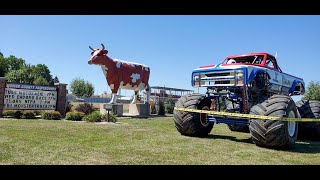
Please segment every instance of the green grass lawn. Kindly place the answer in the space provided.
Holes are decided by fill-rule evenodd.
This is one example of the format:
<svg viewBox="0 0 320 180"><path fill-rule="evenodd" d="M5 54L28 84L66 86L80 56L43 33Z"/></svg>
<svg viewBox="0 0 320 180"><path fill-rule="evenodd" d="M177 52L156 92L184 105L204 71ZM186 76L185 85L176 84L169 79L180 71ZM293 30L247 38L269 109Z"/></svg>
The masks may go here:
<svg viewBox="0 0 320 180"><path fill-rule="evenodd" d="M232 132L223 124L215 125L213 130L208 138L196 138L181 136L174 127L172 117L167 117L163 118L135 119L119 119L119 124L103 124L83 122L77 122L62 120L0 120L0 164L220 164L320 164L320 142L312 142L298 141L293 150L289 151L274 150L257 147L251 142L249 134Z"/></svg>

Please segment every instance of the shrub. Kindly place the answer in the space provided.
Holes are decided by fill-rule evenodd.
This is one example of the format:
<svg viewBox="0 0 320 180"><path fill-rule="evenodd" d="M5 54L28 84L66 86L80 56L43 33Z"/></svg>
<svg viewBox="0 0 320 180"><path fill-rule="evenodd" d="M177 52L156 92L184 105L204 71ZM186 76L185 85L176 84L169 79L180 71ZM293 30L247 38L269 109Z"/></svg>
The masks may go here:
<svg viewBox="0 0 320 180"><path fill-rule="evenodd" d="M159 101L159 106L158 115L165 115L165 109L163 101Z"/></svg>
<svg viewBox="0 0 320 180"><path fill-rule="evenodd" d="M166 111L166 112L170 114L174 114L173 113L175 105L175 103L171 97L169 97L166 102L167 102L166 107L165 105Z"/></svg>
<svg viewBox="0 0 320 180"><path fill-rule="evenodd" d="M95 112L91 113L91 114L84 117L83 120L84 120L88 122L101 122L101 114L98 112Z"/></svg>
<svg viewBox="0 0 320 180"><path fill-rule="evenodd" d="M105 113L101 115L101 121L104 122L117 122L117 120L116 115L111 112L110 111L109 116L108 118L108 113Z"/></svg>
<svg viewBox="0 0 320 180"><path fill-rule="evenodd" d="M85 113L87 115L91 114L94 110L94 108L92 104L86 103L82 103L84 104L78 104L75 109L76 111Z"/></svg>
<svg viewBox="0 0 320 180"><path fill-rule="evenodd" d="M41 114L41 118L43 119L52 120L59 120L61 118L61 114L57 111L45 111Z"/></svg>
<svg viewBox="0 0 320 180"><path fill-rule="evenodd" d="M41 115L43 111L44 110L33 110L33 111L35 115L36 116Z"/></svg>
<svg viewBox="0 0 320 180"><path fill-rule="evenodd" d="M84 113L80 112L68 112L66 115L65 119L68 120L77 121L81 121L82 119L85 115Z"/></svg>
<svg viewBox="0 0 320 180"><path fill-rule="evenodd" d="M25 110L21 112L23 113L22 114L21 118L26 119L35 119L35 112L32 110Z"/></svg>
<svg viewBox="0 0 320 180"><path fill-rule="evenodd" d="M67 101L66 109L66 113L67 112L73 111L72 110L73 105L69 102L71 101Z"/></svg>
<svg viewBox="0 0 320 180"><path fill-rule="evenodd" d="M18 119L21 118L22 114L21 110L4 110L2 113L3 116L13 117Z"/></svg>
<svg viewBox="0 0 320 180"><path fill-rule="evenodd" d="M150 111L151 114L156 114L156 110L155 103L154 101L150 101L150 109L151 113Z"/></svg>

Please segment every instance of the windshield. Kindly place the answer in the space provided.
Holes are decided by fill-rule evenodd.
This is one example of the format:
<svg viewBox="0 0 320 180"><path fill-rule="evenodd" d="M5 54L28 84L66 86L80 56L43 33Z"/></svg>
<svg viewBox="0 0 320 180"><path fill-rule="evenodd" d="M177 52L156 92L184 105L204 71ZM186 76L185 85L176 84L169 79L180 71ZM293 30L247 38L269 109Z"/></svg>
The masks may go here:
<svg viewBox="0 0 320 180"><path fill-rule="evenodd" d="M251 64L262 64L263 60L263 55L256 55L254 56L247 56L239 57L229 58L224 61L224 64L242 63Z"/></svg>

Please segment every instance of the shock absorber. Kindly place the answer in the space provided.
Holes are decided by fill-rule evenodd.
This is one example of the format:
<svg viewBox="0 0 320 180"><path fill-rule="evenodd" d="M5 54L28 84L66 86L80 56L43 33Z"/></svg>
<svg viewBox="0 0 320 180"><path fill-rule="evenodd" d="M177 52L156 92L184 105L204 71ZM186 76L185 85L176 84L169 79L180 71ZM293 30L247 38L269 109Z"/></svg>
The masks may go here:
<svg viewBox="0 0 320 180"><path fill-rule="evenodd" d="M248 111L248 96L247 87L244 85L241 91L242 91L241 94L242 101L243 105L243 113L246 113L247 115Z"/></svg>
<svg viewBox="0 0 320 180"><path fill-rule="evenodd" d="M211 103L210 110L216 110L216 102L214 97L212 100L211 98Z"/></svg>

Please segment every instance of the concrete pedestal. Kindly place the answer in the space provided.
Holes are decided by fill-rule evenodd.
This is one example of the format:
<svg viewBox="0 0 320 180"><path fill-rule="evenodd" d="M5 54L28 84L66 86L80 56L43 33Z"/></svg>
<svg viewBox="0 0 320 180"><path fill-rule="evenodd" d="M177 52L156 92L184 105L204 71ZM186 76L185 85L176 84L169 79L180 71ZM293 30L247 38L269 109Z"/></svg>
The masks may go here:
<svg viewBox="0 0 320 180"><path fill-rule="evenodd" d="M147 117L150 115L150 110L149 110L150 108L148 103L144 104L129 104L129 114L132 115L136 115L140 116Z"/></svg>
<svg viewBox="0 0 320 180"><path fill-rule="evenodd" d="M108 112L108 110L119 117L123 116L123 104L112 104L102 103L104 104L100 104L100 113L103 114Z"/></svg>
<svg viewBox="0 0 320 180"><path fill-rule="evenodd" d="M101 103L100 106L100 114L104 114L108 112L107 111L105 108L106 103Z"/></svg>

